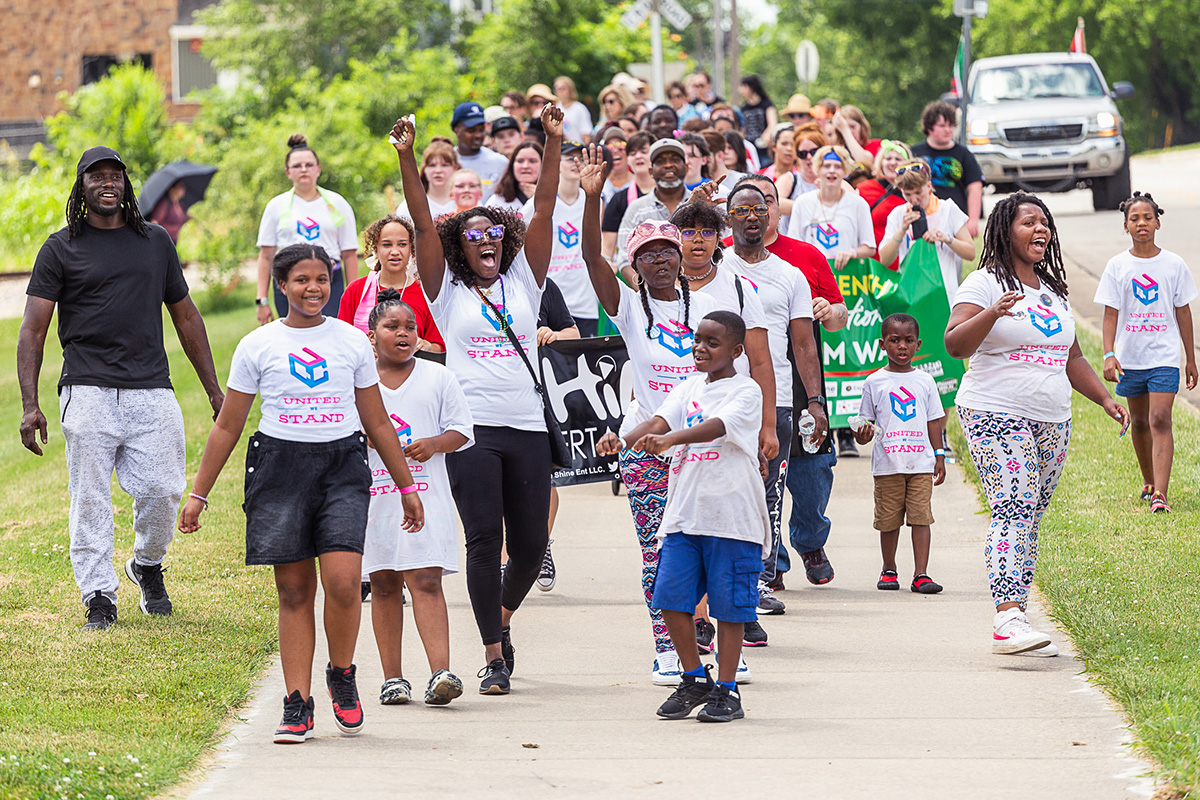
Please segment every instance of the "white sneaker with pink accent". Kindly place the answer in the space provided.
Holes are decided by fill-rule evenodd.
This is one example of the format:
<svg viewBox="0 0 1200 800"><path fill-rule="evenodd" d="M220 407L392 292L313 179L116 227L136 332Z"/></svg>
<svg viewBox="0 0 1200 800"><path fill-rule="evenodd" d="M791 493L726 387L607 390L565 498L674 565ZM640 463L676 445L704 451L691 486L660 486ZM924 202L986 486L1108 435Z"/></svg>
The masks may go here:
<svg viewBox="0 0 1200 800"><path fill-rule="evenodd" d="M992 654L1013 655L1046 647L1051 641L1049 636L1033 629L1022 610L1017 607L997 613L994 619Z"/></svg>

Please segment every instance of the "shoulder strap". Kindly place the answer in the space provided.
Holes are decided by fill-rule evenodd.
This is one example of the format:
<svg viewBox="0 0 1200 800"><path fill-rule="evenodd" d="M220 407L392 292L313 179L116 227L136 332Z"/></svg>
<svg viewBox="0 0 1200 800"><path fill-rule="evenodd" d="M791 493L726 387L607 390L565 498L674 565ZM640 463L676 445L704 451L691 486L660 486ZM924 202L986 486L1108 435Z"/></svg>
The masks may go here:
<svg viewBox="0 0 1200 800"><path fill-rule="evenodd" d="M495 315L501 327L505 332L530 374L536 390L540 395L544 395L543 389L533 368L523 348L508 323L506 318L484 294L475 287L477 295L483 300Z"/></svg>
<svg viewBox="0 0 1200 800"><path fill-rule="evenodd" d="M742 281L741 277L736 275L734 276L735 282L735 287L738 298L739 308L739 316L744 310L744 291L742 285Z"/></svg>
<svg viewBox="0 0 1200 800"><path fill-rule="evenodd" d="M894 195L893 191L895 187L893 184L889 184L888 188L877 198L875 202L871 204L870 209L872 211L890 195Z"/></svg>

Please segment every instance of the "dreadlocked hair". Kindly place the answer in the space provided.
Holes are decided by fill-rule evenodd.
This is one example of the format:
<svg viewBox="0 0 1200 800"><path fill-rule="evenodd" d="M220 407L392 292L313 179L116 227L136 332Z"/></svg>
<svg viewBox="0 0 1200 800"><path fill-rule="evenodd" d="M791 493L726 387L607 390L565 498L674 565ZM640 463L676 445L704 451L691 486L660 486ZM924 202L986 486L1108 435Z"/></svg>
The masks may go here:
<svg viewBox="0 0 1200 800"><path fill-rule="evenodd" d="M83 187L84 173L77 176L70 194L65 209L69 238L74 238L82 234L85 228L85 220L88 214ZM128 175L123 172L124 182L124 191L120 207L126 225L144 238L149 238L149 230L136 201L133 187Z"/></svg>
<svg viewBox="0 0 1200 800"><path fill-rule="evenodd" d="M400 292L392 288L384 288L378 292L376 298L377 302L371 311L368 318L368 328L373 330L382 317L395 308L405 308L416 317L411 307L403 300Z"/></svg>
<svg viewBox="0 0 1200 800"><path fill-rule="evenodd" d="M648 321L646 333L648 339L653 339L652 332L654 324L653 312L649 300L649 295L642 277L638 275L638 287L643 307ZM684 307L684 315L683 326L690 330L689 316L690 312L690 282L681 270L678 278Z"/></svg>
<svg viewBox="0 0 1200 800"><path fill-rule="evenodd" d="M285 283L292 268L301 261L308 260L317 260L325 265L330 275L332 275L333 266L332 261L323 247L304 244L296 244L281 248L275 254L272 265L272 278L278 283Z"/></svg>
<svg viewBox="0 0 1200 800"><path fill-rule="evenodd" d="M1050 235L1043 260L1034 265L1034 274L1055 294L1064 299L1069 295L1057 231L1051 212L1037 196L1022 192L1007 196L996 204L988 218L979 265L979 269L987 269L1006 290L1019 292L1021 288L1012 254L1012 238L1011 229L1019 207L1026 204L1034 205L1041 209L1046 217Z"/></svg>
<svg viewBox="0 0 1200 800"><path fill-rule="evenodd" d="M452 282L474 287L478 279L467 263L463 249L462 234L467 222L478 217L485 217L495 225L503 225L505 229L504 239L498 242L501 256L499 274L504 275L508 270L525 243L526 227L520 216L509 210L492 207L477 207L439 219L436 224L437 232L441 240L445 259L452 276Z"/></svg>
<svg viewBox="0 0 1200 800"><path fill-rule="evenodd" d="M1138 203L1146 203L1153 209L1156 219L1161 217L1166 211L1159 206L1150 193L1143 193L1139 191L1134 191L1132 196L1120 203L1119 208L1127 221L1131 208Z"/></svg>

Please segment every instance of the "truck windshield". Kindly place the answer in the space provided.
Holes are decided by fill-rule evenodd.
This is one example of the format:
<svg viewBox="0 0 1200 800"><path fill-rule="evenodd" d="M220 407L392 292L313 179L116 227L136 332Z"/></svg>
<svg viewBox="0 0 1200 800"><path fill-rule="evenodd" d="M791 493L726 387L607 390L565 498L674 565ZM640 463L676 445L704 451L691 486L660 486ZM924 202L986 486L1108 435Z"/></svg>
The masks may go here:
<svg viewBox="0 0 1200 800"><path fill-rule="evenodd" d="M987 105L1011 101L1020 101L1045 98L1092 98L1105 96L1105 87L1092 65L1077 63L1019 65L983 70L977 74L972 89L971 103Z"/></svg>

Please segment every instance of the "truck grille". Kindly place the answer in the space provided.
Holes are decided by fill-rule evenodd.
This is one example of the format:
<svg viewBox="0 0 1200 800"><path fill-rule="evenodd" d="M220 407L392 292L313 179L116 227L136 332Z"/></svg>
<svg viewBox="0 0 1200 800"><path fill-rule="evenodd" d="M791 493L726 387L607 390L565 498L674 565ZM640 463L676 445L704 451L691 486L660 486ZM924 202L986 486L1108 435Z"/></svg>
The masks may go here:
<svg viewBox="0 0 1200 800"><path fill-rule="evenodd" d="M1072 140L1080 139L1083 132L1083 126L1080 122L1075 124L1057 124L1010 128L1005 129L1005 138L1011 143L1027 143Z"/></svg>

